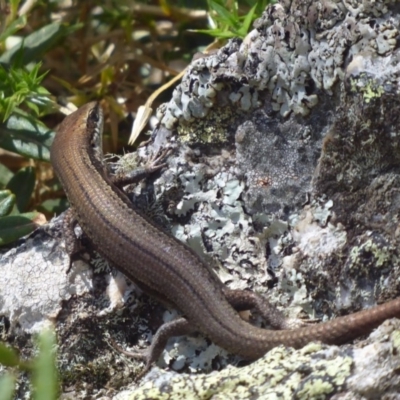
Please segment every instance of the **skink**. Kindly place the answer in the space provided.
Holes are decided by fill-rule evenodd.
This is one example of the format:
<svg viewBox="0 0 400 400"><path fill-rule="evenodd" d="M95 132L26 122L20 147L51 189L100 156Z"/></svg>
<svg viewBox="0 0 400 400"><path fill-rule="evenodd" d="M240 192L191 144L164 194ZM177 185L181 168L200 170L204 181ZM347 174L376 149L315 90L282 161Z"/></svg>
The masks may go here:
<svg viewBox="0 0 400 400"><path fill-rule="evenodd" d="M147 359L146 370L156 360L163 348L168 337L199 331L219 346L246 359L257 359L278 344L298 348L313 340L337 345L370 331L386 319L400 316L400 298L372 308L326 322L301 328L273 331L255 327L241 318L236 310L259 304L259 298L250 292L240 291L231 291L225 287L210 267L190 248L159 228L135 208L127 196L113 181L102 160L101 136L103 127L103 117L100 105L92 101L64 119L59 128L51 149L51 163L65 190L74 214L70 226L77 222L99 252L119 270L149 293L173 305L182 313L183 317L162 326L154 337ZM266 306L265 316L273 321L277 327L285 327L278 316ZM75 250L69 250L71 256Z"/></svg>

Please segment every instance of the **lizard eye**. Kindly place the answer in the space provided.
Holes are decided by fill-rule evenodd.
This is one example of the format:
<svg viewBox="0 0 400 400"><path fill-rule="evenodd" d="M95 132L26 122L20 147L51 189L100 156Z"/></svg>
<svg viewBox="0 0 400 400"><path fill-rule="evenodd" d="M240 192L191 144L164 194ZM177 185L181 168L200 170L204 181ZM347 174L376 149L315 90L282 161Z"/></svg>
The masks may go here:
<svg viewBox="0 0 400 400"><path fill-rule="evenodd" d="M88 116L88 120L90 120L94 123L96 123L100 120L99 119L98 107L95 107L90 111Z"/></svg>

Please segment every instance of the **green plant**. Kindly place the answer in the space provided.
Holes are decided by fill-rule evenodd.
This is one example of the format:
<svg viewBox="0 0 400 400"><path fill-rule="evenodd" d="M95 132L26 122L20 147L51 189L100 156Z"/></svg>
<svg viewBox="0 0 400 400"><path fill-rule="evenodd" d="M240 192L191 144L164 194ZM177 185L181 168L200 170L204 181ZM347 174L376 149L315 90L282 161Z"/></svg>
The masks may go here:
<svg viewBox="0 0 400 400"><path fill-rule="evenodd" d="M250 29L253 21L260 16L265 9L267 5L272 4L276 1L272 0L247 0L246 2L248 7L245 14L241 14L239 1L225 0L208 0L209 14L213 27L212 29L198 30L194 30L197 32L204 33L220 39L227 39L235 37L245 38Z"/></svg>
<svg viewBox="0 0 400 400"><path fill-rule="evenodd" d="M4 66L0 65L0 116L3 123L10 117L11 113L16 111L22 103L33 112L36 117L40 115L39 106L45 106L50 104L49 92L40 84L47 73L39 75L39 70L41 67L41 63L33 64L31 69L16 67L12 66L7 70ZM23 114L23 110L17 110Z"/></svg>
<svg viewBox="0 0 400 400"><path fill-rule="evenodd" d="M0 342L0 364L12 370L12 372L6 372L0 378L0 400L11 400L13 397L16 380L18 372L26 372L30 374L32 387L33 397L34 400L54 400L58 397L59 387L59 383L56 365L56 341L54 331L46 328L37 338L38 352L37 356L30 360L26 361L21 359L13 349Z"/></svg>
<svg viewBox="0 0 400 400"><path fill-rule="evenodd" d="M39 60L61 39L78 27L69 28L58 22L52 22L23 37L14 36L15 44L6 51L6 40L17 33L25 27L27 20L25 16L17 16L19 0L12 0L7 8L0 0L0 50L4 50L0 56L0 148L32 160L49 162L49 150L54 134L38 119L52 109L52 102L49 92L42 84L47 72L40 73L42 64ZM30 205L34 192L36 180L36 168L32 165L24 166L14 173L4 165L0 163L0 245L7 244L29 233L37 227L39 222L44 219L41 214L31 209Z"/></svg>

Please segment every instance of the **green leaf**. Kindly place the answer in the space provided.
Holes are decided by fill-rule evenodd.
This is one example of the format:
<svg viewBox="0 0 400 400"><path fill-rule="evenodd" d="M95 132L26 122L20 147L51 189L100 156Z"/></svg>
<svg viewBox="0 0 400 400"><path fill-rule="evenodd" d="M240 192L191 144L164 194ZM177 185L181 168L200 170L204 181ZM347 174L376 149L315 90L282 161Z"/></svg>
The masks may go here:
<svg viewBox="0 0 400 400"><path fill-rule="evenodd" d="M194 32L204 33L221 39L227 39L235 37L244 38L249 31L254 20L261 15L267 6L276 2L275 0L248 0L244 2L251 7L250 11L243 16L239 16L239 10L238 1L232 0L229 4L229 9L226 4L229 3L225 0L208 0L208 6L210 11L209 15L210 17L216 25L213 29L203 30L190 30Z"/></svg>
<svg viewBox="0 0 400 400"><path fill-rule="evenodd" d="M18 13L18 7L21 1L22 0L11 0L9 1L11 14L12 19L16 18L16 17Z"/></svg>
<svg viewBox="0 0 400 400"><path fill-rule="evenodd" d="M59 198L57 199L48 199L38 206L37 209L38 211L46 213L52 215L56 214L58 215L65 211L69 206L68 202L66 198Z"/></svg>
<svg viewBox="0 0 400 400"><path fill-rule="evenodd" d="M62 38L68 35L74 30L78 29L77 25L69 28L59 22L54 22L41 28L24 38L25 39L0 56L0 64L19 66L27 65L28 63L42 59L43 55L47 52Z"/></svg>
<svg viewBox="0 0 400 400"><path fill-rule="evenodd" d="M238 31L239 36L241 37L245 37L248 32L250 28L254 18L253 19L257 6L257 4L255 4L251 9L244 19L241 27Z"/></svg>
<svg viewBox="0 0 400 400"><path fill-rule="evenodd" d="M15 203L15 195L9 190L3 190L1 191L0 192L0 217L2 217L8 215L11 211Z"/></svg>
<svg viewBox="0 0 400 400"><path fill-rule="evenodd" d="M2 42L7 38L12 35L17 31L23 28L26 25L27 19L25 14L12 22L0 35L0 42Z"/></svg>
<svg viewBox="0 0 400 400"><path fill-rule="evenodd" d="M228 30L223 31L219 29L212 29L208 30L204 29L205 30L190 30L193 32L202 33L207 34L211 36L223 39L229 39L234 37L238 37L233 32L227 31Z"/></svg>
<svg viewBox="0 0 400 400"><path fill-rule="evenodd" d="M50 147L54 137L55 133L47 128L44 124L34 119L19 115L13 115L4 123L0 124L0 147L1 147L9 151L17 153L23 156L43 161L50 161Z"/></svg>
<svg viewBox="0 0 400 400"><path fill-rule="evenodd" d="M42 214L35 212L31 212L29 213L0 217L0 246L10 243L30 233L38 227L38 224L34 221L37 221Z"/></svg>
<svg viewBox="0 0 400 400"><path fill-rule="evenodd" d="M17 209L20 213L26 211L30 202L35 185L36 177L36 173L34 167L26 167L19 170L12 178L8 183L6 188L16 195L16 203Z"/></svg>
<svg viewBox="0 0 400 400"><path fill-rule="evenodd" d="M59 391L56 364L56 341L54 331L50 330L44 330L39 336L39 356L34 360L32 376L32 385L34 389L34 393L33 400L56 400Z"/></svg>
<svg viewBox="0 0 400 400"><path fill-rule="evenodd" d="M232 10L228 10L226 7L219 4L215 1L211 0L209 2L211 8L217 13L223 23L224 22L233 27L238 27L238 21L234 6Z"/></svg>
<svg viewBox="0 0 400 400"><path fill-rule="evenodd" d="M4 188L11 178L12 178L13 174L5 165L1 164L0 165L0 188Z"/></svg>
<svg viewBox="0 0 400 400"><path fill-rule="evenodd" d="M18 366L19 362L19 357L15 350L5 345L4 343L0 342L0 364L7 367L14 367Z"/></svg>
<svg viewBox="0 0 400 400"><path fill-rule="evenodd" d="M15 377L13 375L9 374L4 374L0 379L0 396L1 400L11 400L13 399L14 389L16 381Z"/></svg>

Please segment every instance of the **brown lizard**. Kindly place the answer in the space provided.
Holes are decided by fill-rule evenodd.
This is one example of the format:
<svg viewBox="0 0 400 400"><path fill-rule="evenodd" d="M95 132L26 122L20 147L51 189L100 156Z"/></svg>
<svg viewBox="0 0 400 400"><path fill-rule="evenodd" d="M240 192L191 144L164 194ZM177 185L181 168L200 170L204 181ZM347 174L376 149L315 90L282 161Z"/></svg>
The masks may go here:
<svg viewBox="0 0 400 400"><path fill-rule="evenodd" d="M220 346L247 359L257 359L279 344L299 348L312 341L334 344L342 343L370 331L388 318L400 316L400 298L372 308L326 322L301 328L273 331L255 327L242 319L236 311L256 307L270 322L275 328L281 329L287 327L281 314L260 297L250 291L233 291L224 286L212 269L192 250L186 245L162 230L135 208L124 192L120 189L121 183L109 175L103 162L101 139L103 124L102 110L98 103L89 103L64 119L55 138L51 150L51 162L64 188L73 211L65 221L70 229L77 222L99 252L118 269L147 292L179 309L183 316L161 326L154 337L147 356L146 372L161 353L168 338L199 331ZM74 244L75 237L71 233L67 236L68 252L72 257L77 250ZM134 176L134 181L158 169L162 165L152 165Z"/></svg>

